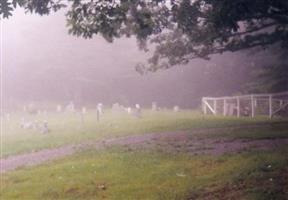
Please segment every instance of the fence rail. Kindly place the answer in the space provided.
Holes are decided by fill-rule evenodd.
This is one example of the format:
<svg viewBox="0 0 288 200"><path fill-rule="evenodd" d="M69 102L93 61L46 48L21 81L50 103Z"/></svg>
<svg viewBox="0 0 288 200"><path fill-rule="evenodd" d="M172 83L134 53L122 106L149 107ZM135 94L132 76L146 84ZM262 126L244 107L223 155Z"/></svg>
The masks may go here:
<svg viewBox="0 0 288 200"><path fill-rule="evenodd" d="M230 115L236 115L237 117L244 116L249 116L254 117L259 113L267 115L271 118L278 113L288 108L288 91L278 93L259 94L241 95L235 96L213 97L202 97L202 109L204 114L210 114L217 115L221 114L225 116Z"/></svg>

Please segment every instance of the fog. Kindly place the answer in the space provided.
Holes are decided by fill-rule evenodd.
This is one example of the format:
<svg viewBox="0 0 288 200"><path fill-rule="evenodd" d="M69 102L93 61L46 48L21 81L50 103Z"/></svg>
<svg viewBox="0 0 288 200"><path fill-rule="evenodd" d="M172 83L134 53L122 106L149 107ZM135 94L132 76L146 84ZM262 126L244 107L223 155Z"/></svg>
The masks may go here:
<svg viewBox="0 0 288 200"><path fill-rule="evenodd" d="M4 107L12 107L30 102L55 103L66 103L73 100L77 105L95 105L98 101L108 105L117 102L126 105L138 103L144 106L151 106L151 101L156 101L160 106L167 107L177 105L188 108L194 108L199 106L201 96L208 96L231 95L240 91L247 78L247 63L252 60L247 58L244 65L242 57L247 57L246 53L229 54L214 56L210 61L194 60L185 66L176 66L168 70L162 70L144 75L137 73L134 68L137 63L145 61L149 54L139 50L135 38L129 38L119 39L110 44L100 36L89 39L79 38L69 35L65 20L64 11L53 13L48 16L42 16L26 14L21 10L16 10L11 18L3 21L1 33L3 39L2 43L3 83L2 88L5 101Z"/></svg>

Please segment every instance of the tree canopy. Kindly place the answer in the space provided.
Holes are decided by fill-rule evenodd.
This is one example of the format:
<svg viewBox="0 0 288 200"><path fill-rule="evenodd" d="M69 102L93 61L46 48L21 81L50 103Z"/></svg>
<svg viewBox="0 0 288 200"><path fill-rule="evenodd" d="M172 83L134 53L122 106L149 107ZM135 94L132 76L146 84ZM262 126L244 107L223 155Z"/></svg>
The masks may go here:
<svg viewBox="0 0 288 200"><path fill-rule="evenodd" d="M115 38L135 36L139 43L139 47L144 50L150 49L154 53L148 61L149 65L148 69L154 71L160 68L168 68L174 65L179 64L188 63L190 59L199 58L208 59L213 54L235 51L257 47L266 48L274 45L278 45L282 48L288 48L288 0L282 0L172 0L69 0L65 1L57 0L0 0L0 17L7 18L12 14L14 9L18 6L23 8L28 12L44 15L67 6L67 11L66 16L69 33L80 37L91 38L97 34L102 35L107 41L112 42ZM136 68L139 72L143 72L144 66L140 65Z"/></svg>

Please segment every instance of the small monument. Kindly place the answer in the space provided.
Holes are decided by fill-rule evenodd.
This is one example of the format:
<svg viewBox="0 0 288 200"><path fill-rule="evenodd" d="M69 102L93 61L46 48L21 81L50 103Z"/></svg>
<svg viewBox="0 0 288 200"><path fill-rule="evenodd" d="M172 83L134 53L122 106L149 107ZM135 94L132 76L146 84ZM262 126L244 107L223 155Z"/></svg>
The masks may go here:
<svg viewBox="0 0 288 200"><path fill-rule="evenodd" d="M39 129L42 134L46 134L51 131L49 129L48 126L48 122L47 121L43 121L39 128Z"/></svg>
<svg viewBox="0 0 288 200"><path fill-rule="evenodd" d="M56 110L58 113L62 112L62 107L59 103L56 108Z"/></svg>
<svg viewBox="0 0 288 200"><path fill-rule="evenodd" d="M157 103L156 102L152 102L152 111L157 111L158 110Z"/></svg>
<svg viewBox="0 0 288 200"><path fill-rule="evenodd" d="M20 123L20 127L24 129L30 129L34 128L34 123L30 121L27 121L23 118L22 118Z"/></svg>
<svg viewBox="0 0 288 200"><path fill-rule="evenodd" d="M104 114L103 113L103 104L102 103L98 103L97 106L97 121L101 120L100 119L100 115Z"/></svg>
<svg viewBox="0 0 288 200"><path fill-rule="evenodd" d="M127 113L130 114L132 113L132 108L130 107L127 108Z"/></svg>
<svg viewBox="0 0 288 200"><path fill-rule="evenodd" d="M173 111L175 112L179 112L180 109L179 106L178 107L177 105L173 107Z"/></svg>
<svg viewBox="0 0 288 200"><path fill-rule="evenodd" d="M87 111L86 107L82 107L82 111L81 109L82 113L82 114L86 114L87 112Z"/></svg>
<svg viewBox="0 0 288 200"><path fill-rule="evenodd" d="M134 115L135 117L140 118L142 117L142 113L141 108L139 104L136 104L135 106L135 110Z"/></svg>

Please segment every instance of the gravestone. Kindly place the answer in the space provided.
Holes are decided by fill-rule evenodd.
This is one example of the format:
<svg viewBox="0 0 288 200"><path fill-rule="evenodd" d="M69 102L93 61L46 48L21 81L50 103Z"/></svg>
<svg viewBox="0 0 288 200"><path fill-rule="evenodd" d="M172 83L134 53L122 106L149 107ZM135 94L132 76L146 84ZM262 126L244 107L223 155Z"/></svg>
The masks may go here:
<svg viewBox="0 0 288 200"><path fill-rule="evenodd" d="M82 107L82 114L86 114L87 112L87 111L86 107Z"/></svg>
<svg viewBox="0 0 288 200"><path fill-rule="evenodd" d="M142 117L142 113L141 108L139 104L136 104L135 106L135 110L134 115L135 117L140 118Z"/></svg>
<svg viewBox="0 0 288 200"><path fill-rule="evenodd" d="M179 112L180 109L179 106L174 106L173 109L174 112Z"/></svg>
<svg viewBox="0 0 288 200"><path fill-rule="evenodd" d="M58 113L62 112L62 106L61 105L57 105L56 110Z"/></svg>
<svg viewBox="0 0 288 200"><path fill-rule="evenodd" d="M31 129L35 127L33 122L29 121L27 121L23 118L22 118L20 123L20 127L24 129Z"/></svg>
<svg viewBox="0 0 288 200"><path fill-rule="evenodd" d="M97 106L97 121L101 120L100 119L100 115L104 114L103 113L103 107L102 103L98 103Z"/></svg>
<svg viewBox="0 0 288 200"><path fill-rule="evenodd" d="M49 129L48 126L48 122L47 121L43 121L40 125L39 129L42 134L46 134L51 131Z"/></svg>
<svg viewBox="0 0 288 200"><path fill-rule="evenodd" d="M127 108L127 113L130 114L132 113L132 108L130 107Z"/></svg>
<svg viewBox="0 0 288 200"><path fill-rule="evenodd" d="M152 102L152 111L157 111L158 110L157 103L156 102Z"/></svg>
<svg viewBox="0 0 288 200"><path fill-rule="evenodd" d="M101 115L102 113L103 115L103 104L102 103L98 103L97 105L97 109Z"/></svg>

